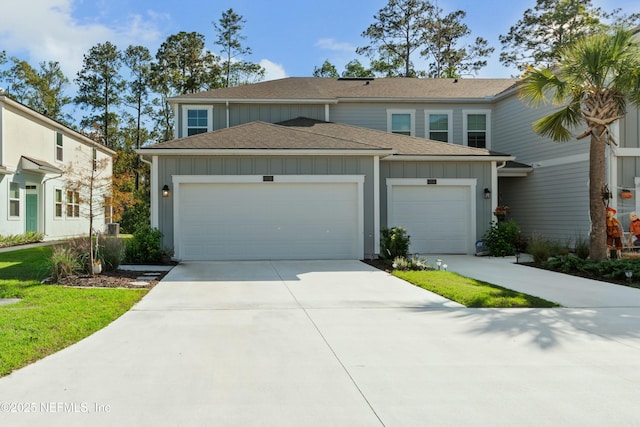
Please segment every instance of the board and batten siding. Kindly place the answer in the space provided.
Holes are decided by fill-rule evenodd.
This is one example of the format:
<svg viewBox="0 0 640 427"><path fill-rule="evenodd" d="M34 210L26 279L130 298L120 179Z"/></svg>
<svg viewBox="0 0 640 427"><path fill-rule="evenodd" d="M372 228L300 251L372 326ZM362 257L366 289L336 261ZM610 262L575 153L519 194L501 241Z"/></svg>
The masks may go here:
<svg viewBox="0 0 640 427"><path fill-rule="evenodd" d="M528 238L532 236L540 236L561 242L570 241L575 242L576 237L588 238L590 229L589 206L589 172L588 161L537 168L526 178L499 178L499 183L501 203L511 207L510 217L514 219L521 228L522 234Z"/></svg>
<svg viewBox="0 0 640 427"><path fill-rule="evenodd" d="M333 175L364 175L364 240L365 256L371 256L374 246L374 208L373 191L374 161L372 157L362 156L160 156L158 166L158 184L160 188L166 184L173 188L172 177L176 175ZM173 191L168 198L159 197L158 204L158 212L159 228L163 233L163 247L174 247L173 225L174 221L173 212Z"/></svg>
<svg viewBox="0 0 640 427"><path fill-rule="evenodd" d="M479 240L483 236L491 221L491 200L484 199L484 188L491 188L491 162L443 162L421 161L387 161L381 160L380 165L380 202L381 210L380 217L381 227L387 227L387 189L386 182L387 178L415 178L454 179L477 179L476 192L476 233L475 240ZM455 227L455 224L444 224L445 227Z"/></svg>

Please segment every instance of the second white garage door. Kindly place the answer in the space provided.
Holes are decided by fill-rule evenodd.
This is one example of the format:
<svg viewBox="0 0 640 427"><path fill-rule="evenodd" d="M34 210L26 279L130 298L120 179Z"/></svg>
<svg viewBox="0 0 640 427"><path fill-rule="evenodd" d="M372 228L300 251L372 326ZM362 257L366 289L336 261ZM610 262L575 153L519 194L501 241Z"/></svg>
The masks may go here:
<svg viewBox="0 0 640 427"><path fill-rule="evenodd" d="M410 252L414 254L439 253L452 253L456 254L471 253L475 236L475 229L474 225L475 211L472 201L472 187L462 180L456 186L457 180L448 180L452 185L412 185L417 183L412 180L393 180L388 193L389 197L389 226L403 226L411 237Z"/></svg>
<svg viewBox="0 0 640 427"><path fill-rule="evenodd" d="M176 203L178 214L175 222L176 230L177 256L184 260L246 260L269 259L359 259L363 257L362 251L361 190L359 182L222 182L218 183L180 183Z"/></svg>

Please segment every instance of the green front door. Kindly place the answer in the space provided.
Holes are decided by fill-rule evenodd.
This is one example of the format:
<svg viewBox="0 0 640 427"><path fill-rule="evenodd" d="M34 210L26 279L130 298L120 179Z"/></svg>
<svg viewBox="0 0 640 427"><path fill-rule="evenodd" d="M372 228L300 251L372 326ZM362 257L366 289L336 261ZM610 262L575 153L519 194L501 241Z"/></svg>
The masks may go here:
<svg viewBox="0 0 640 427"><path fill-rule="evenodd" d="M38 222L37 213L38 201L37 194L26 194L26 204L25 208L26 212L26 232L38 232Z"/></svg>

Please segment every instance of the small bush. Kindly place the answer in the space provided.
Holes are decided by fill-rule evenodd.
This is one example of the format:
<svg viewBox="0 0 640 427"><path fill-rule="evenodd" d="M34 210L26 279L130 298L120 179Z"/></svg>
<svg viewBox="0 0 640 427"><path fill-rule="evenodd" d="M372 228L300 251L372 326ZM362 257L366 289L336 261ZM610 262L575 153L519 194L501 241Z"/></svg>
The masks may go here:
<svg viewBox="0 0 640 427"><path fill-rule="evenodd" d="M407 259L410 241L410 237L407 232L403 227L392 227L391 229L383 228L381 231L381 257L389 259L395 259L400 256Z"/></svg>
<svg viewBox="0 0 640 427"><path fill-rule="evenodd" d="M74 256L80 266L82 272L87 273L91 273L90 249L91 241L89 237L79 237L71 240L65 245L71 252Z"/></svg>
<svg viewBox="0 0 640 427"><path fill-rule="evenodd" d="M581 237L577 237L579 238L576 238L575 249L575 253L578 258L585 260L589 257L590 253L590 245L589 240Z"/></svg>
<svg viewBox="0 0 640 427"><path fill-rule="evenodd" d="M23 234L15 235L0 236L0 247L6 247L19 245L31 243L36 243L42 241L44 238L44 234L37 232L28 232Z"/></svg>
<svg viewBox="0 0 640 427"><path fill-rule="evenodd" d="M148 263L156 263L160 262L162 254L162 249L161 244L162 234L159 230L148 225L144 225L135 230L132 239L127 242L124 258L126 262L135 264Z"/></svg>
<svg viewBox="0 0 640 427"><path fill-rule="evenodd" d="M77 255L73 249L66 245L62 245L53 247L53 252L50 261L51 271L51 275L54 281L57 282L61 279L82 272L83 267L78 260Z"/></svg>
<svg viewBox="0 0 640 427"><path fill-rule="evenodd" d="M541 236L534 235L528 242L527 250L530 255L532 255L534 262L540 264L545 262L552 256L553 248L553 244L550 240L545 238Z"/></svg>
<svg viewBox="0 0 640 427"><path fill-rule="evenodd" d="M106 236L102 234L98 236L98 241L99 251L98 258L102 261L105 271L113 271L118 268L124 256L124 250L125 246L121 238Z"/></svg>
<svg viewBox="0 0 640 427"><path fill-rule="evenodd" d="M492 221L489 228L484 235L482 239L485 247L492 256L503 256L512 255L516 253L517 246L521 240L520 237L520 228L514 220L510 219L509 221L503 222L496 222Z"/></svg>
<svg viewBox="0 0 640 427"><path fill-rule="evenodd" d="M419 257L413 256L409 260L404 257L398 257L394 258L392 265L393 269L398 270L402 270L406 271L411 270L416 271L420 271L428 269L427 260Z"/></svg>

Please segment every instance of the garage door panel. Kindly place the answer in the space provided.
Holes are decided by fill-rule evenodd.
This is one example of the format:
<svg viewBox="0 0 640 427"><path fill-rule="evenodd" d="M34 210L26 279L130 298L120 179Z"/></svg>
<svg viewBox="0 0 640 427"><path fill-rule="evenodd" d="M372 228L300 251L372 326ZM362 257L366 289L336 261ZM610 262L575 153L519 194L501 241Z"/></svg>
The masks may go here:
<svg viewBox="0 0 640 427"><path fill-rule="evenodd" d="M467 253L469 244L471 229L470 225L471 217L469 186L436 186L394 185L392 190L391 209L392 226L403 226L411 237L410 253Z"/></svg>
<svg viewBox="0 0 640 427"><path fill-rule="evenodd" d="M273 259L360 258L358 241L361 237L358 215L358 183L221 183L217 184L181 184L180 191L181 208L179 221L180 236L176 236L182 249L181 257L186 260L211 259Z"/></svg>

